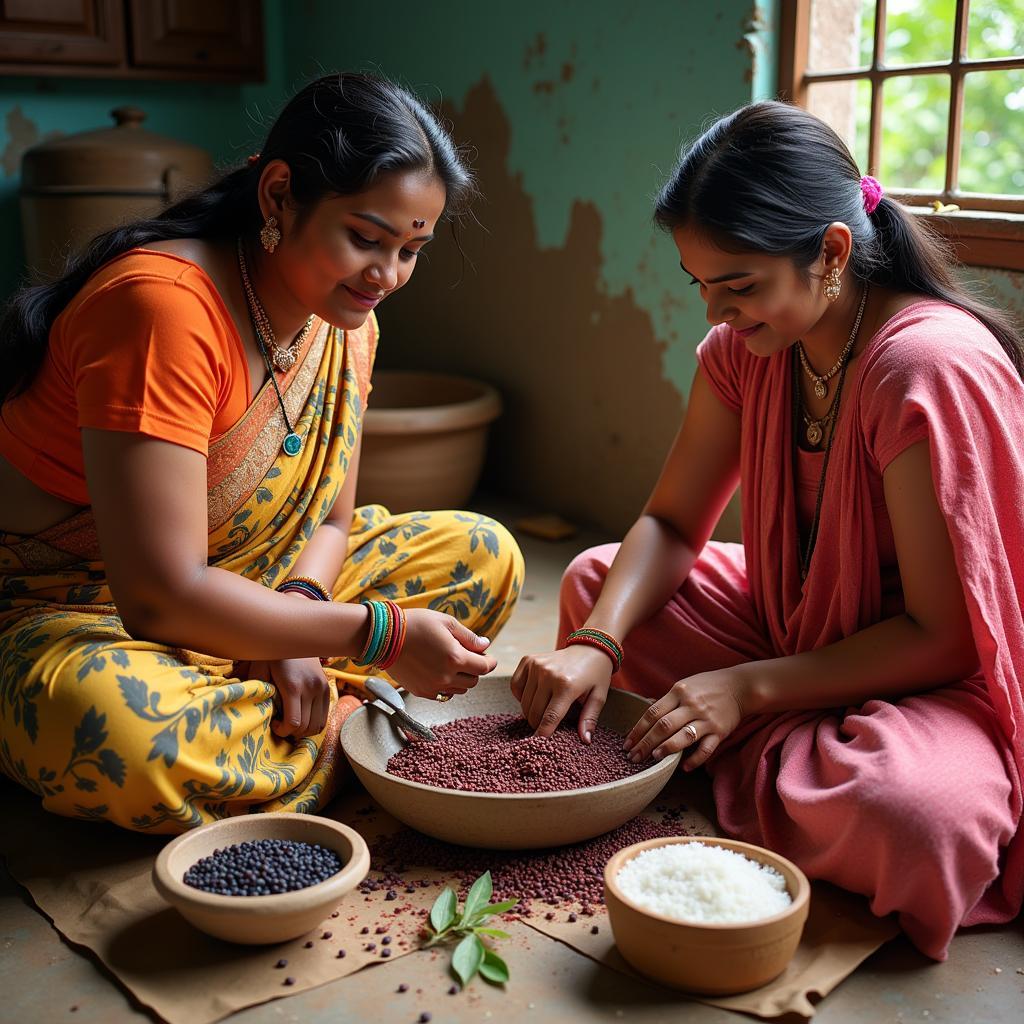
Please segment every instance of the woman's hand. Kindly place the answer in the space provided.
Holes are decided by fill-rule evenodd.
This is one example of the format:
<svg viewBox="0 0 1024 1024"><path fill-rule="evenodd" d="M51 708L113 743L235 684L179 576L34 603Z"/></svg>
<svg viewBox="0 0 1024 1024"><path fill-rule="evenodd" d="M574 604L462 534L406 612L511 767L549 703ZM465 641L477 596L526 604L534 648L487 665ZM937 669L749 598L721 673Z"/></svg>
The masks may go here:
<svg viewBox="0 0 1024 1024"><path fill-rule="evenodd" d="M539 736L549 736L555 731L573 704L578 701L583 703L577 730L583 742L590 743L593 729L607 699L613 668L610 658L597 649L581 645L574 645L548 654L524 657L511 678L511 692L521 704L523 715Z"/></svg>
<svg viewBox="0 0 1024 1024"><path fill-rule="evenodd" d="M273 684L279 696L281 710L280 719L275 715L271 728L276 736L298 738L320 733L325 728L330 707L330 684L317 658L240 662L235 665L235 673L241 678L257 678Z"/></svg>
<svg viewBox="0 0 1024 1024"><path fill-rule="evenodd" d="M389 672L404 687L416 696L434 698L440 693L463 694L476 685L480 676L493 671L497 664L496 659L483 653L491 642L488 638L478 636L451 616L427 609L408 609L406 613L407 632L402 653Z"/></svg>
<svg viewBox="0 0 1024 1024"><path fill-rule="evenodd" d="M721 743L739 724L743 716L744 687L736 673L726 669L698 674L679 681L661 698L647 709L627 736L623 749L629 752L631 762L638 763L651 756L658 760L674 752L693 747L694 751L683 763L684 769L691 770L703 764Z"/></svg>

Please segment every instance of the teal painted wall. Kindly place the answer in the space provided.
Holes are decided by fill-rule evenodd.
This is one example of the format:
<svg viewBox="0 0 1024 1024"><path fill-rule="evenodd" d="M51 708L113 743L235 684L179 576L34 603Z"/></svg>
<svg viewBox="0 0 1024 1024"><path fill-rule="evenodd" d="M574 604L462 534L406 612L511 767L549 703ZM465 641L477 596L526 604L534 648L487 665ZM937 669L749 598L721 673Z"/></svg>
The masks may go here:
<svg viewBox="0 0 1024 1024"><path fill-rule="evenodd" d="M282 0L265 0L267 52L266 82L243 85L228 84L31 77L0 77L0 235L5 241L0 253L0 296L9 294L23 276L23 249L18 197L21 156L27 146L52 136L112 126L110 110L123 105L135 105L147 112L146 129L206 148L219 164L251 151L264 111L272 116L286 88L285 59L282 31Z"/></svg>
<svg viewBox="0 0 1024 1024"><path fill-rule="evenodd" d="M380 69L447 108L458 140L476 147L484 195L475 212L484 229L469 228L466 242L473 264L455 289L459 263L439 248L406 289L380 310L384 336L378 365L438 369L478 376L499 385L507 410L491 436L491 483L533 502L619 531L626 528L641 508L679 421L695 366L694 349L706 330L703 306L683 280L672 243L651 224L652 198L673 165L680 145L712 117L772 91L775 2L679 0L571 0L478 6L456 0L363 7L357 20L331 0L304 0L285 22L285 46L291 78L303 77L325 66Z"/></svg>
<svg viewBox="0 0 1024 1024"><path fill-rule="evenodd" d="M377 67L431 98L461 107L469 90L487 75L512 127L508 163L531 199L538 244L550 248L564 245L574 203L593 203L602 220L602 281L610 294L630 293L651 318L657 338L665 344L664 371L680 390L686 388L694 370L693 347L703 334L703 313L682 287L671 241L651 228L651 199L671 167L681 142L699 130L704 120L770 92L776 75L771 30L776 1L755 5L749 0L649 0L637 5L613 0L572 0L477 6L455 0L430 4L403 2L361 9L356 30L344 6L325 0L308 0L295 8L285 27L289 72L300 77L324 66ZM481 150L488 140L475 137L468 141Z"/></svg>

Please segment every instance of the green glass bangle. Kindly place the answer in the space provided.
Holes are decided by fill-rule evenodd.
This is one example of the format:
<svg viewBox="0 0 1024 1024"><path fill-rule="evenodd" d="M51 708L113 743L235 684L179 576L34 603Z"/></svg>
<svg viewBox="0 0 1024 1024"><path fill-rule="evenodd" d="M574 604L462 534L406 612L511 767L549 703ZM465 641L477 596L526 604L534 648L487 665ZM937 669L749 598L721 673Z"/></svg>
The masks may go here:
<svg viewBox="0 0 1024 1024"><path fill-rule="evenodd" d="M374 642L372 650L367 662L367 664L373 664L378 659L385 640L387 621L387 613L386 609L381 602L373 601L373 606L375 618Z"/></svg>
<svg viewBox="0 0 1024 1024"><path fill-rule="evenodd" d="M367 647L359 659L354 662L358 667L365 667L373 664L379 656L381 643L383 638L385 622L388 612L381 602L373 601L364 602L369 608L371 619L370 637Z"/></svg>
<svg viewBox="0 0 1024 1024"><path fill-rule="evenodd" d="M600 651L610 659L613 667L613 671L617 672L621 666L615 653L611 647L604 642L595 637L589 636L573 636L566 639L566 647L580 645L587 646Z"/></svg>

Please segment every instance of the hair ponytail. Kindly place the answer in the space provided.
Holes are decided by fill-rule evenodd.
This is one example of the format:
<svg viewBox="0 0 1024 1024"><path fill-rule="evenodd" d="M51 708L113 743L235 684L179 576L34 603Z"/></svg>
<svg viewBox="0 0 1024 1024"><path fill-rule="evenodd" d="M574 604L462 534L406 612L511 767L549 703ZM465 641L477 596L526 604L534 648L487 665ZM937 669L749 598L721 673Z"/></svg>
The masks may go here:
<svg viewBox="0 0 1024 1024"><path fill-rule="evenodd" d="M857 279L949 302L976 316L997 338L1020 375L1024 378L1024 342L1012 316L977 297L958 279L951 247L899 204L885 195L870 215L865 210L859 170L843 141L828 125L802 108L774 100L751 104L719 119L682 153L678 165L656 200L654 221L667 231L689 224L704 232L726 251L752 251L790 257L804 273L819 258L826 227L835 221L847 224L854 239L849 267Z"/></svg>
<svg viewBox="0 0 1024 1024"><path fill-rule="evenodd" d="M257 192L262 170L270 160L283 159L291 169L291 192L302 213L326 196L359 194L386 173L423 170L436 174L446 188L446 217L457 216L475 193L473 178L463 157L440 122L414 95L389 80L362 73L329 74L307 85L289 101L271 128L258 160L231 171L206 188L189 195L155 217L120 226L95 238L80 255L71 258L63 274L51 283L22 287L10 300L0 319L0 361L7 369L0 381L0 405L27 389L44 361L52 324L96 270L126 251L158 241L186 238L229 239L257 230L261 220Z"/></svg>

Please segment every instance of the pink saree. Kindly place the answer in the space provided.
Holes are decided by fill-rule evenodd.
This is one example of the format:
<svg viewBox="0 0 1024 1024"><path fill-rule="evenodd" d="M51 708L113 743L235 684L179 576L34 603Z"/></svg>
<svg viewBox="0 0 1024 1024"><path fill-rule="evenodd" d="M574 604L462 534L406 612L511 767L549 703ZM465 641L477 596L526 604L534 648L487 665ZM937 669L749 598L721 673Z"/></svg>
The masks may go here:
<svg viewBox="0 0 1024 1024"><path fill-rule="evenodd" d="M897 913L907 935L926 954L941 961L958 926L1007 921L1018 913L1024 894L1024 844L1020 831L1024 760L1024 385L993 336L969 314L940 302L922 300L888 320L850 369L825 489L819 535L807 580L799 578L797 511L808 477L818 480L816 465L797 475L792 462L790 353L759 359L726 327L713 328L697 353L718 396L742 418L742 545L709 543L670 605L630 633L618 685L655 698L684 676L749 660L789 655L825 646L904 610L880 475L898 453L927 438L936 493L952 540L981 666L977 676L897 701L870 700L860 707L791 712L747 718L709 762L720 825L728 834L779 850L810 874L868 896L875 914ZM616 545L585 551L569 569L563 582L561 636L581 623L596 598Z"/></svg>

